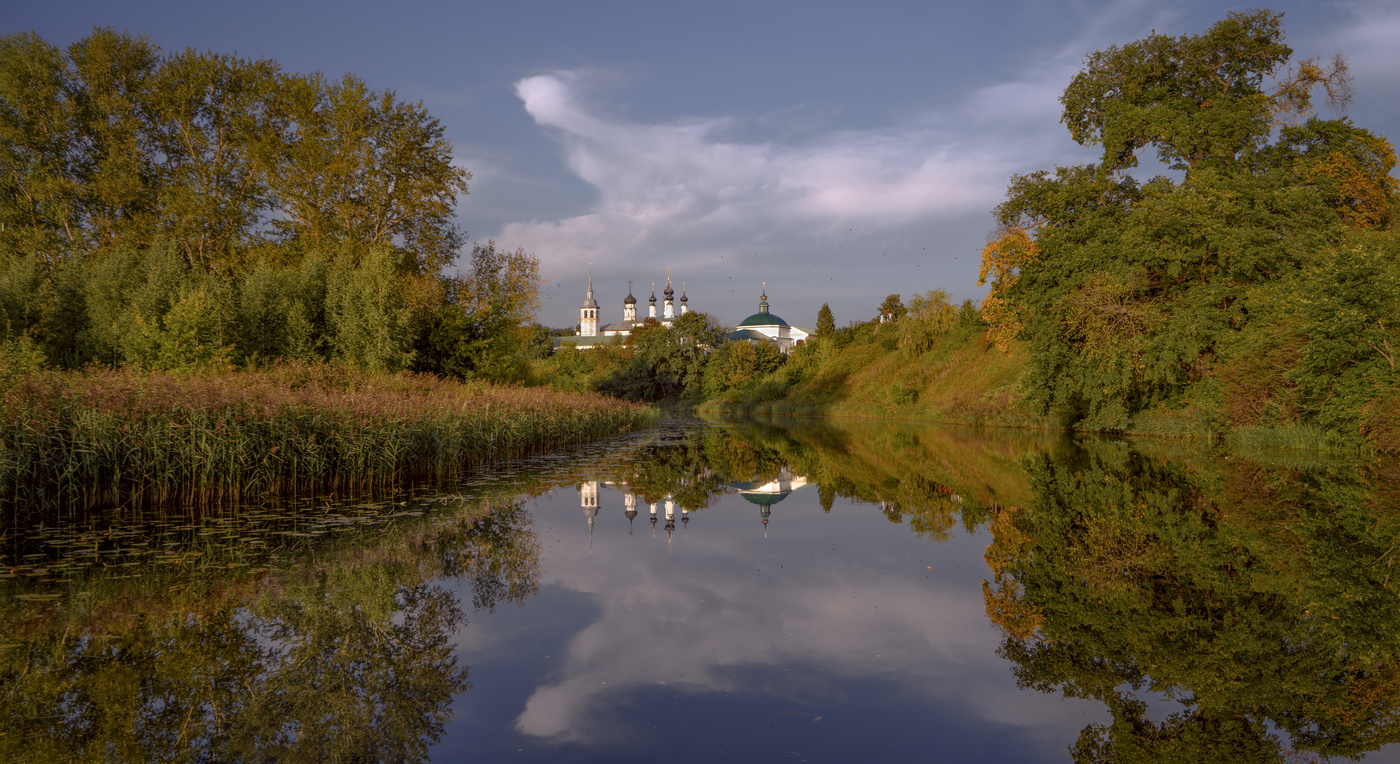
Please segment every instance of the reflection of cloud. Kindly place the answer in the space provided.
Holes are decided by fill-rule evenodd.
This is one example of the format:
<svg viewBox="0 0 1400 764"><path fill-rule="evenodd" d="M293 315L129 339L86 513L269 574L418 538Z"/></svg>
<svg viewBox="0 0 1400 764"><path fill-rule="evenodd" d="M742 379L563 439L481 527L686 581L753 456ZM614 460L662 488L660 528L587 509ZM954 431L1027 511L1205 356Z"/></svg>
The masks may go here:
<svg viewBox="0 0 1400 764"><path fill-rule="evenodd" d="M536 688L516 721L520 732L559 741L601 742L602 736L625 734L607 714L610 695L665 685L691 692L757 692L805 703L840 699L840 686L825 686L823 677L878 679L921 697L953 698L972 713L1042 735L1049 746L1058 747L1083 724L1082 708L1055 698L1017 690L1009 680L1009 666L993 652L1000 638L986 619L979 590L935 584L921 576L906 579L859 563L834 564L802 554L776 559L723 534L689 533L683 555L609 554L599 546L590 557L586 545L552 544L547 565L553 584L589 594L600 615L570 641L564 665L549 684ZM717 501L698 521L713 524L721 513L735 511L755 521L753 509L730 495ZM755 679L754 666L819 666L815 671ZM889 562L878 553L863 557L875 565ZM560 503L575 501L573 492L565 491Z"/></svg>

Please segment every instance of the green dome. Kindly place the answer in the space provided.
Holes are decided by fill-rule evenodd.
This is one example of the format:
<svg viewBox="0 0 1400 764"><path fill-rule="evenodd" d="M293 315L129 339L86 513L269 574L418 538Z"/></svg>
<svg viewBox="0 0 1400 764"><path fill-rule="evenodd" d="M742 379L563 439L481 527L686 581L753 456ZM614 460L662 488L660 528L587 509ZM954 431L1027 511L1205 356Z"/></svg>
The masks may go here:
<svg viewBox="0 0 1400 764"><path fill-rule="evenodd" d="M787 322L775 315L767 312L760 312L751 315L738 324L739 327L748 326L781 325L787 325Z"/></svg>
<svg viewBox="0 0 1400 764"><path fill-rule="evenodd" d="M741 493L742 498L749 503L763 507L769 507L784 500L790 492L771 494L747 493Z"/></svg>

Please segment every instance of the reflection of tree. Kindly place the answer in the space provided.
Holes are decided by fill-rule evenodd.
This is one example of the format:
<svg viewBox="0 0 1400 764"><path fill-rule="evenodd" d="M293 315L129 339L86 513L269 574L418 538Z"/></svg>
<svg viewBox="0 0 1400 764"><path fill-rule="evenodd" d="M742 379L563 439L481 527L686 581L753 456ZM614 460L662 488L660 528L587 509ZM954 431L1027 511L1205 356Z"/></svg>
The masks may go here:
<svg viewBox="0 0 1400 764"><path fill-rule="evenodd" d="M451 547L452 566L445 566L444 574L466 579L471 583L473 609L492 612L498 602L523 603L539 591L539 546L535 535L525 530L529 523L529 516L519 504L495 511L475 520L472 528L462 532L468 543L459 548Z"/></svg>
<svg viewBox="0 0 1400 764"><path fill-rule="evenodd" d="M1035 497L1025 510L1004 510L993 525L995 540L986 554L995 580L985 587L988 613L1007 635L1002 648L1023 686L1104 702L1114 721L1086 728L1072 749L1077 761L1281 761L1283 743L1322 755L1354 756L1400 739L1400 578L1390 575L1400 515L1376 490L1387 490L1390 468L1311 470L1269 469L1237 459L1210 463L1195 471L1147 459L1120 445L1101 445L1085 451L1036 457L1030 470ZM1143 692L1173 699L1181 709L1158 722L1146 719Z"/></svg>
<svg viewBox="0 0 1400 764"><path fill-rule="evenodd" d="M724 491L724 479L712 460L707 438L692 438L647 443L630 460L630 471L619 478L647 503L656 503L669 496L681 506L693 511L707 507L711 498Z"/></svg>
<svg viewBox="0 0 1400 764"><path fill-rule="evenodd" d="M452 654L452 633L466 621L454 592L434 582L443 577L469 580L475 608L491 609L500 601L523 601L539 588L538 546L522 507L514 503L480 518L465 512L445 523L422 521L386 535L380 546L348 545L315 551L315 557L263 578L259 595L226 598L208 589L207 605L196 599L160 618L108 616L91 629L80 629L81 613L0 653L0 684L6 700L0 707L0 760L265 761L421 761L444 730L453 696L470 686ZM109 612L123 603L105 602Z"/></svg>
<svg viewBox="0 0 1400 764"><path fill-rule="evenodd" d="M892 523L908 523L912 531L935 540L945 540L959 523L971 531L989 516L990 508L1005 500L1024 479L1016 459L1038 444L1027 439L961 431L911 423L869 426L801 421L777 422L765 421L724 429L717 436L744 443L709 450L724 455L728 469L739 474L788 467L817 485L822 507L828 511L838 496L877 506Z"/></svg>
<svg viewBox="0 0 1400 764"><path fill-rule="evenodd" d="M816 485L822 507L829 512L837 496L879 506L893 523L908 523L912 531L936 540L946 539L958 524L973 530L990 516L991 509L1018 490L1024 481L1017 459L1040 444L1023 436L950 431L933 425L863 426L804 420L745 420L707 429L686 439L660 439L637 445L633 452L593 471L597 477L626 484L644 500L653 503L669 496L688 509L704 509L712 497L729 490L727 483L769 483L787 470Z"/></svg>

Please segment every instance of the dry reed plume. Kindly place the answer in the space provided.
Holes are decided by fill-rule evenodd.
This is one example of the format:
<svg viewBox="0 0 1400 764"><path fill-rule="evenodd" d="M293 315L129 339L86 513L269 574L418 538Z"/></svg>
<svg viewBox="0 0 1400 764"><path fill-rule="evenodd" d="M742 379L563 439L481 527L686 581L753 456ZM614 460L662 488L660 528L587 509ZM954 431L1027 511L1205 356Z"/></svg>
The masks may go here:
<svg viewBox="0 0 1400 764"><path fill-rule="evenodd" d="M185 376L136 372L39 373L20 378L0 393L0 503L92 503L121 500L158 501L244 495L329 484L376 485L412 477L443 477L462 467L593 440L644 425L655 416L651 410L592 394L566 394L538 388L514 388L448 381L428 376L374 374L341 367L288 365L266 370Z"/></svg>

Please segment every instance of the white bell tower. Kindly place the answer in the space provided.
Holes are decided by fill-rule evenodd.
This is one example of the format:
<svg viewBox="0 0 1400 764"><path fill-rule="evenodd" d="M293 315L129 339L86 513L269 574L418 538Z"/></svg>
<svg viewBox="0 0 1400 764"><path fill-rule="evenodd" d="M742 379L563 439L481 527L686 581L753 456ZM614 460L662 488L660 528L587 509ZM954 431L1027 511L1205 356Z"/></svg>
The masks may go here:
<svg viewBox="0 0 1400 764"><path fill-rule="evenodd" d="M629 289L627 297L624 300L623 320L626 322L635 322L636 318L636 300L632 293L632 282L629 278Z"/></svg>
<svg viewBox="0 0 1400 764"><path fill-rule="evenodd" d="M594 297L591 279L591 262L589 268L589 280L587 296L580 309L579 336L594 337L598 335L598 304Z"/></svg>

